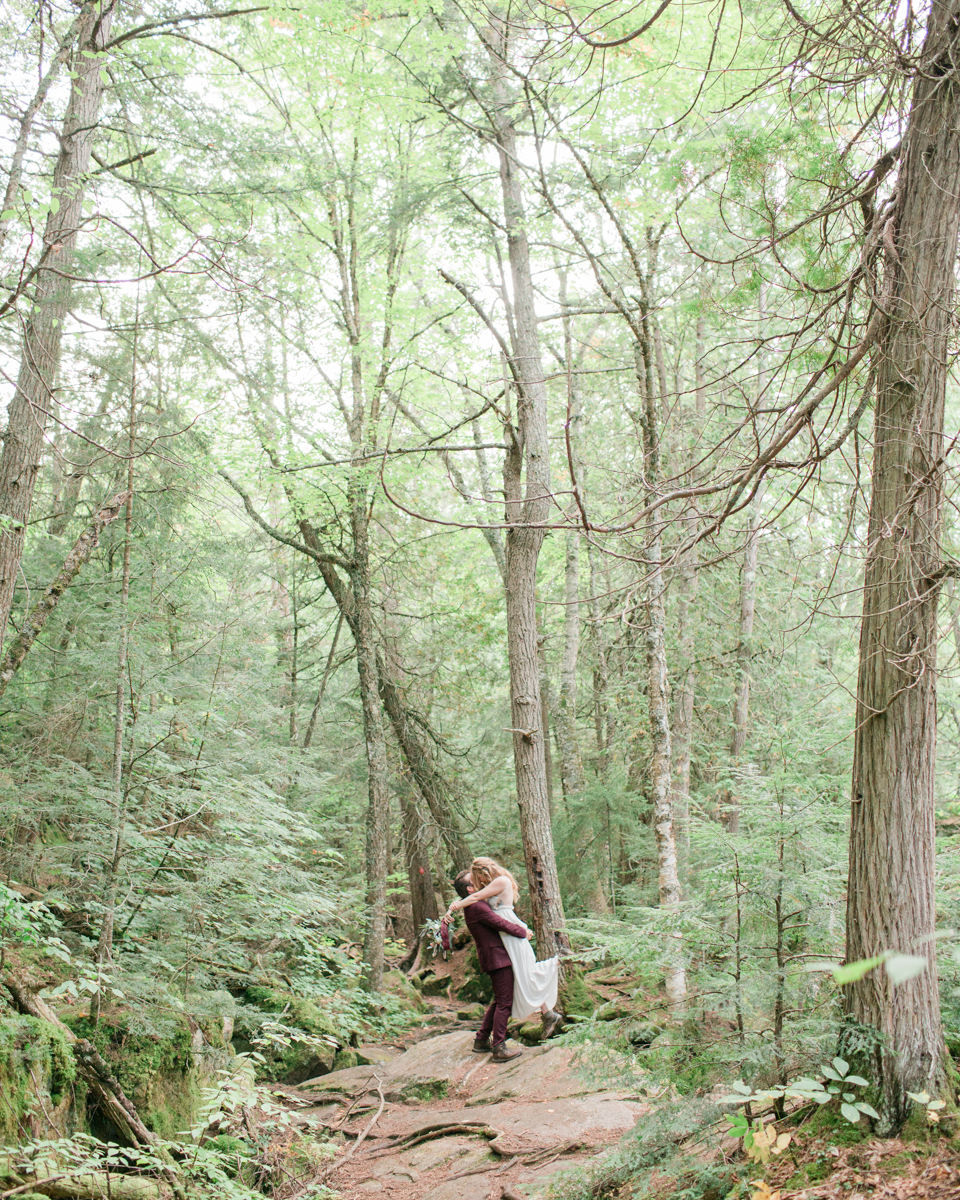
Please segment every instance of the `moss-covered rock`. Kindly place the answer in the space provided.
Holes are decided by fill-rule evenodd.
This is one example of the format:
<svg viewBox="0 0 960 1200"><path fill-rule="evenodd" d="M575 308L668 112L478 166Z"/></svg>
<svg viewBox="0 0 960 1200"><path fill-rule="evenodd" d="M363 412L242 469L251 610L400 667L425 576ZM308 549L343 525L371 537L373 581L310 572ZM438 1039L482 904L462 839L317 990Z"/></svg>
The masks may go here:
<svg viewBox="0 0 960 1200"><path fill-rule="evenodd" d="M340 1048L336 1053L331 1069L334 1071L346 1070L361 1065L359 1056L356 1051L350 1048Z"/></svg>
<svg viewBox="0 0 960 1200"><path fill-rule="evenodd" d="M70 1047L61 1030L48 1022L28 1016L8 1016L0 1021L0 1144L14 1145L35 1137L51 1137L50 1124L65 1135L76 1129L76 1115L73 1109L73 1084L76 1078L75 1061Z"/></svg>
<svg viewBox="0 0 960 1200"><path fill-rule="evenodd" d="M266 1046L257 1045L265 1061L258 1073L266 1078L292 1084L322 1075L333 1069L338 1049L348 1040L316 1003L293 993L267 987L255 986L246 989L243 1000L258 1012L275 1018L278 1023L294 1031L293 1035L284 1035ZM249 1050L253 1043L239 1031L233 1040L238 1050ZM301 1033L311 1040L297 1040L297 1033ZM251 1039L257 1031L251 1027L248 1031Z"/></svg>
<svg viewBox="0 0 960 1200"><path fill-rule="evenodd" d="M421 1013L428 1010L421 994L411 981L398 970L391 970L384 973L382 986L384 990L400 998L412 1012Z"/></svg>
<svg viewBox="0 0 960 1200"><path fill-rule="evenodd" d="M568 962L563 965L563 979L559 991L559 1005L563 1013L569 1017L591 1017L600 998L591 993L581 973Z"/></svg>
<svg viewBox="0 0 960 1200"><path fill-rule="evenodd" d="M467 973L465 981L456 991L456 999L461 1002L482 1004L484 1007L493 1001L492 983L488 974L481 972L475 946L471 945L467 955L466 964Z"/></svg>
<svg viewBox="0 0 960 1200"><path fill-rule="evenodd" d="M605 1021L625 1020L634 1016L634 1011L625 1000L611 1000L600 1006L594 1015L598 1021Z"/></svg>
<svg viewBox="0 0 960 1200"><path fill-rule="evenodd" d="M106 1061L147 1126L161 1137L172 1138L193 1124L203 1099L203 1089L211 1084L217 1070L226 1065L229 1053L211 1046L195 1022L193 1029L186 1017L168 1020L162 1032L146 1032L132 1028L129 1015L117 1014L93 1027L86 1017L71 1017L66 1021L76 1034L93 1042ZM101 1129L102 1120L94 1109L85 1114L91 1132L117 1141L117 1134L113 1127Z"/></svg>
<svg viewBox="0 0 960 1200"><path fill-rule="evenodd" d="M421 991L424 996L447 996L452 983L452 977L448 974L439 975L431 973L424 977L421 986Z"/></svg>

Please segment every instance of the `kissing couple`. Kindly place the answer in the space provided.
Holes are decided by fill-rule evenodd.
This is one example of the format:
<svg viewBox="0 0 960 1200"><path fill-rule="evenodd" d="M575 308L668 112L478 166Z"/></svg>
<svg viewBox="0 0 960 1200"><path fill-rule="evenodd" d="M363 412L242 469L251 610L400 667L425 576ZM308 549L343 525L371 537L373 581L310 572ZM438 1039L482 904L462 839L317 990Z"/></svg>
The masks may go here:
<svg viewBox="0 0 960 1200"><path fill-rule="evenodd" d="M558 994L558 957L537 961L530 943L533 933L515 913L514 907L519 896L519 888L513 874L490 857L476 857L469 870L461 872L452 882L460 898L452 903L442 919L444 926L452 921L455 911L463 910L467 926L476 944L480 969L490 976L494 997L477 1032L473 1048L476 1053L490 1053L493 1062L508 1062L523 1053L518 1049L508 1050L505 1044L509 1017L524 1020L538 1010L542 1013L542 1040L552 1037L562 1021L561 1014L553 1010Z"/></svg>

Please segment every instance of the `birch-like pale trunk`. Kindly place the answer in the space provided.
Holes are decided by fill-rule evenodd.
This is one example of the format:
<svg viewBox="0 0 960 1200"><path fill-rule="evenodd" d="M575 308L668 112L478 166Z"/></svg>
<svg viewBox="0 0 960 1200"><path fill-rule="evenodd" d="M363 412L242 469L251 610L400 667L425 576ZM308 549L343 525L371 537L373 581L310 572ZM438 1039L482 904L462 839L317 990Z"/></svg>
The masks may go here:
<svg viewBox="0 0 960 1200"><path fill-rule="evenodd" d="M127 437L127 480L117 655L115 675L115 706L111 785L113 818L112 849L104 884L104 910L95 957L98 967L98 977L113 960L114 933L121 866L125 852L126 818L128 791L124 779L124 765L130 624L129 613L136 434L136 403L139 327L139 300L134 330L133 355ZM103 989L99 986L91 1001L90 1021L96 1025L102 1008Z"/></svg>
<svg viewBox="0 0 960 1200"><path fill-rule="evenodd" d="M696 691L696 599L699 588L698 547L693 544L681 557L677 579L676 596L677 629L681 666L681 679L676 702L672 734L673 748L673 802L677 841L685 863L689 861L690 782L694 711ZM699 316L696 326L695 355L695 419L691 437L688 433L686 452L690 462L694 458L696 434L702 426L706 413L706 384L703 366L705 346L705 321ZM688 537L695 532L696 515L691 507L683 527L683 536Z"/></svg>
<svg viewBox="0 0 960 1200"><path fill-rule="evenodd" d="M650 740L649 791L652 800L658 871L659 906L668 914L678 909L682 898L676 849L671 781L671 741L666 641L665 586L663 570L663 518L659 512L652 512L646 520L645 564L647 575L646 675ZM644 303L642 310L642 342L635 344L636 368L643 413L644 469L647 496L652 499L660 477L660 415L653 369L652 321ZM665 936L664 971L667 1000L672 1009L679 1010L686 1000L686 982L680 928L667 928Z"/></svg>

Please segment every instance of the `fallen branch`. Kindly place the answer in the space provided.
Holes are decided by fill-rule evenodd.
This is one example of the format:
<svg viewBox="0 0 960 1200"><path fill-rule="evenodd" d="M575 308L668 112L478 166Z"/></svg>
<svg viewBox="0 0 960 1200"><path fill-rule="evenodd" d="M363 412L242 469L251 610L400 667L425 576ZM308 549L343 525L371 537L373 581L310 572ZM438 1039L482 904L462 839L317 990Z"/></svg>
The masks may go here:
<svg viewBox="0 0 960 1200"><path fill-rule="evenodd" d="M325 1180L330 1177L353 1157L359 1147L366 1138L382 1114L386 1103L382 1085L382 1080L378 1079L377 1090L380 1099L380 1103L376 1113L365 1127L347 1153L330 1166L321 1177Z"/></svg>
<svg viewBox="0 0 960 1200"><path fill-rule="evenodd" d="M18 636L10 645L0 666L0 695L19 670L30 649L64 594L96 547L103 529L115 519L130 496L130 492L123 492L114 497L98 512L80 536L65 560L61 571L25 619Z"/></svg>
<svg viewBox="0 0 960 1200"><path fill-rule="evenodd" d="M104 1197L109 1197L113 1200L169 1200L171 1189L154 1180L138 1176L127 1176L115 1172L93 1171L88 1169L60 1174L36 1177L22 1186L0 1193L0 1200L7 1200L20 1194L27 1193L44 1195L53 1200L100 1200Z"/></svg>

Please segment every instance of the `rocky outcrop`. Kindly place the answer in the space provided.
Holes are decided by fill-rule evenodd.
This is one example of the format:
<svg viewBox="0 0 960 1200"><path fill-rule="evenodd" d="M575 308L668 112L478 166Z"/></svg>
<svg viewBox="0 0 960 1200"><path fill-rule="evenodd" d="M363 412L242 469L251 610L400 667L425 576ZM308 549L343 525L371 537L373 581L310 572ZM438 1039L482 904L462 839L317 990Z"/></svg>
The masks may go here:
<svg viewBox="0 0 960 1200"><path fill-rule="evenodd" d="M345 1200L381 1193L413 1200L485 1200L495 1182L521 1185L526 1198L538 1196L559 1173L594 1162L650 1109L627 1089L600 1091L580 1062L576 1048L552 1044L526 1049L520 1058L502 1066L472 1052L473 1033L455 1032L427 1038L391 1061L332 1073L300 1085L300 1091L314 1094L331 1126L347 1104L363 1113L346 1126L360 1134L377 1110L381 1110L362 1150L336 1174L336 1186Z"/></svg>

